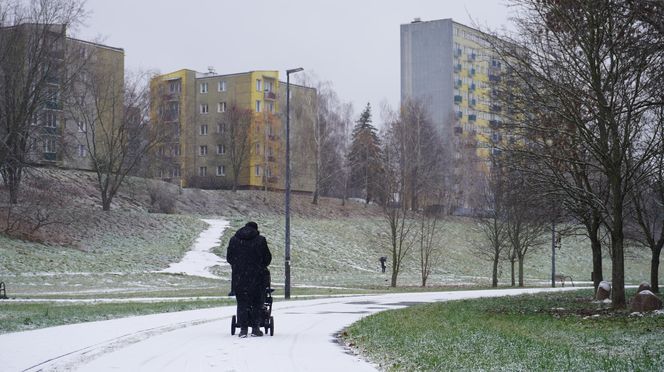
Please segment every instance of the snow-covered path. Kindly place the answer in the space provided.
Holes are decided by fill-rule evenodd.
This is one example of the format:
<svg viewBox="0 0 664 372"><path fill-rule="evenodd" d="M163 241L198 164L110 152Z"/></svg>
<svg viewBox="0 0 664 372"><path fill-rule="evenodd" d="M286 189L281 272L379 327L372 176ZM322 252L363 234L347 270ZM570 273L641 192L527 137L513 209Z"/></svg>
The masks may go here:
<svg viewBox="0 0 664 372"><path fill-rule="evenodd" d="M230 335L230 318L235 312L234 306L227 307L143 316L71 325L0 335L0 349L2 353L2 363L0 369L8 371L70 370L81 371L268 371L376 371L375 367L351 354L334 342L334 334L348 325L369 314L419 303L469 298L501 296L546 291L552 289L510 289L496 290L393 294L275 302L273 312L275 320L275 336L242 339ZM573 290L578 288L561 288L553 290Z"/></svg>
<svg viewBox="0 0 664 372"><path fill-rule="evenodd" d="M209 224L209 227L199 235L190 251L188 251L180 262L171 264L168 268L160 272L174 273L218 279L218 277L212 274L209 270L210 267L220 265L229 265L221 258L210 251L220 243L220 238L224 230L229 227L229 221L222 219L204 219L203 221Z"/></svg>

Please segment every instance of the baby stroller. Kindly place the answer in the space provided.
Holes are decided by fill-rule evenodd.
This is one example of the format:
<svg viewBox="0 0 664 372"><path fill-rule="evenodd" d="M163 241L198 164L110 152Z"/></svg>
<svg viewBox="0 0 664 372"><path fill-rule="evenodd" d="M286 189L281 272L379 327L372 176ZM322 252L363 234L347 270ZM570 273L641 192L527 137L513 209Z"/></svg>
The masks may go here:
<svg viewBox="0 0 664 372"><path fill-rule="evenodd" d="M274 290L271 286L270 273L268 269L266 269L265 278L265 299L264 303L262 307L262 318L261 322L259 326L265 330L265 334L269 333L272 337L274 333L274 320L271 314L273 300L272 293ZM241 327L237 320L237 315L233 315L231 322L231 335L235 335L235 330Z"/></svg>

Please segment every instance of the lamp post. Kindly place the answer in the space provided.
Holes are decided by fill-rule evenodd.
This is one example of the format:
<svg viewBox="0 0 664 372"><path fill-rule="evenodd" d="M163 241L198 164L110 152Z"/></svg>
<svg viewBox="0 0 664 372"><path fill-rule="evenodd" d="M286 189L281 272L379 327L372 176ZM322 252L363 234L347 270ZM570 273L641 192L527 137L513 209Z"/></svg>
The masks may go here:
<svg viewBox="0 0 664 372"><path fill-rule="evenodd" d="M290 93L290 74L303 71L302 67L286 70L287 79L286 110L286 125L285 129L286 141L286 155L285 198L285 253L284 257L285 263L285 285L284 296L286 300L290 298L291 281L290 278L290 262L291 258L290 249L290 190L291 186L290 173Z"/></svg>

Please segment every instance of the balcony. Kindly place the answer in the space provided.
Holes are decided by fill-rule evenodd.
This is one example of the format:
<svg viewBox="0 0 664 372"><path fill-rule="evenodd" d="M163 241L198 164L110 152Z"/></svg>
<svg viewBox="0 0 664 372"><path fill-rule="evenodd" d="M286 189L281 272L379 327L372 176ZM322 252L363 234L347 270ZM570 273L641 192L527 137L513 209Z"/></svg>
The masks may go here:
<svg viewBox="0 0 664 372"><path fill-rule="evenodd" d="M454 98L454 102L457 103L461 103L462 101L462 96L460 95L455 95Z"/></svg>
<svg viewBox="0 0 664 372"><path fill-rule="evenodd" d="M459 135L463 133L463 128L459 126L455 126L457 127L454 127L454 134L455 134Z"/></svg>
<svg viewBox="0 0 664 372"><path fill-rule="evenodd" d="M274 135L270 135L269 134L268 139L272 141L276 141L280 140L280 136Z"/></svg>
<svg viewBox="0 0 664 372"><path fill-rule="evenodd" d="M277 159L273 156L268 156L267 160L270 162L275 162L276 160Z"/></svg>
<svg viewBox="0 0 664 372"><path fill-rule="evenodd" d="M477 115L473 114L469 114L471 115L468 115L468 120L474 122L477 120Z"/></svg>
<svg viewBox="0 0 664 372"><path fill-rule="evenodd" d="M276 100L277 96L275 92L269 91L265 91L264 94L264 98L265 100L269 100L273 101Z"/></svg>
<svg viewBox="0 0 664 372"><path fill-rule="evenodd" d="M279 181L279 177L273 176L272 177L268 177L267 180L268 183L277 183Z"/></svg>

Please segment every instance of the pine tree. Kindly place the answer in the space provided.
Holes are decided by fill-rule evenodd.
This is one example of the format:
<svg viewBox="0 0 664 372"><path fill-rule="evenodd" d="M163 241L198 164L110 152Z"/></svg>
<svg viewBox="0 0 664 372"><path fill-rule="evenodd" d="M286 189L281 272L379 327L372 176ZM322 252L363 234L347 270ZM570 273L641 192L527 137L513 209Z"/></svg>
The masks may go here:
<svg viewBox="0 0 664 372"><path fill-rule="evenodd" d="M350 184L354 194L361 193L364 197L367 204L375 197L378 177L381 169L381 144L377 133L377 129L371 124L371 107L368 103L365 109L360 116L353 130L351 147L348 155L348 159L351 172Z"/></svg>

